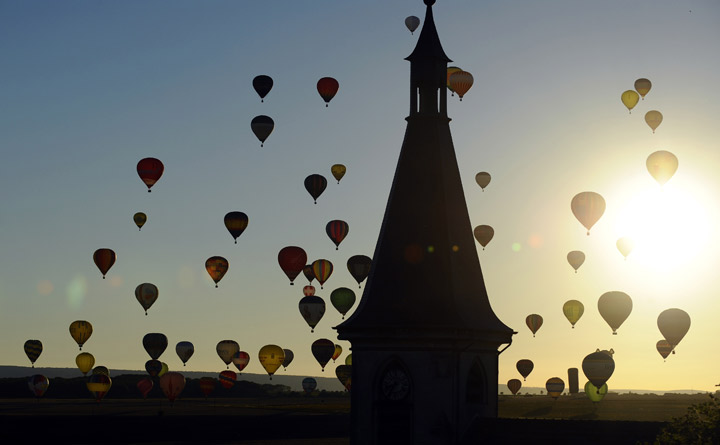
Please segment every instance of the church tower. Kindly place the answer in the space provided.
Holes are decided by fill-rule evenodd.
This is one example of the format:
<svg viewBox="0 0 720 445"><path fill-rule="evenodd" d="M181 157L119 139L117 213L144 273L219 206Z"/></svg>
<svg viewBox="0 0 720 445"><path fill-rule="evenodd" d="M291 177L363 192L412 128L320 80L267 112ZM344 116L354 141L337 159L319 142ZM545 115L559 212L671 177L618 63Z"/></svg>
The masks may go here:
<svg viewBox="0 0 720 445"><path fill-rule="evenodd" d="M497 417L498 348L511 343L514 332L497 318L490 306L479 262L450 131L447 110L447 64L451 61L444 52L434 23L432 7L434 0L424 0L427 6L425 20L414 51L406 58L410 63L410 110L403 142L368 280L358 307L351 317L337 327L338 338L350 341L352 346L352 444L459 444L473 441L482 417Z"/></svg>

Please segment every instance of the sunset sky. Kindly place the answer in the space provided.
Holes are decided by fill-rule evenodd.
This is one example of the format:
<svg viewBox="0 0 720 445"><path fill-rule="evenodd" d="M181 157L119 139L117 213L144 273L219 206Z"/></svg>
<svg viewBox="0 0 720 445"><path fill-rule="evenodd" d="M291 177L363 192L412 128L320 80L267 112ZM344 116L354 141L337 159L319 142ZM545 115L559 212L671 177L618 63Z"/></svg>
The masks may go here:
<svg viewBox="0 0 720 445"><path fill-rule="evenodd" d="M403 23L408 15L425 16L421 0L298 1L0 1L0 278L0 365L31 365L22 348L27 339L40 339L45 347L36 367L74 367L78 348L67 330L72 320L90 320L95 331L83 348L109 369L142 369L149 358L141 343L146 332L166 333L170 345L161 358L173 370L220 371L226 368L214 350L219 340L234 339L252 356L247 372L263 373L256 354L263 345L276 344L295 352L287 374L335 376L332 361L323 374L309 350L314 339L328 338L343 346L342 363L351 345L338 341L333 329L342 319L329 302L330 291L343 285L361 293L345 265L349 256L373 254L404 133L409 106L409 61L419 30L412 36ZM452 133L471 221L495 227L495 239L479 255L492 307L500 319L519 333L500 358L499 383L519 377L514 363L527 357L536 364L524 386L543 386L549 377L567 378L567 371L596 349L613 349L616 366L609 388L714 390L719 381L720 295L720 206L719 81L720 4L715 0L502 1L438 0L433 13L443 46L453 64L473 73L475 84L462 101L449 100ZM291 286L277 263L278 250L287 245L303 246L311 260L325 258L333 262L336 271L317 293L328 303L325 316L312 334L298 311L304 277ZM692 328L665 363L656 350L658 313L676 306L692 316ZM634 299L632 313L615 336L597 311L597 300L604 292L624 291ZM569 208L573 195L591 190L604 196L608 209L588 236ZM662 188L647 172L645 159L656 150L672 151L680 161L676 175ZM162 159L166 172L149 194L136 173L136 163L147 156ZM654 83L650 92L629 114L619 97L643 76ZM222 223L225 213L236 210L249 215L249 226L236 245ZM153 282L161 293L146 317L133 294L136 285ZM229 259L229 270L216 290L203 265L215 254ZM262 148L249 127L253 116L272 116L276 127ZM91 254L103 246L115 250L119 258L103 281ZM338 250L325 234L325 225L334 218L347 221L351 231ZM314 172L328 177L328 187L315 206L302 182ZM327 108L315 89L318 78L335 76L341 88ZM584 302L586 312L573 330L561 310L570 298ZM261 73L273 77L275 85L262 104L251 81ZM196 352L184 368L173 348L178 341L193 341ZM661 110L665 119L654 134L642 118L648 110ZM626 261L614 244L623 235L639 242ZM572 249L584 251L587 258L576 275L565 258ZM524 321L531 312L543 315L544 323L534 339ZM346 176L337 185L329 171L336 162L347 165ZM484 193L473 178L481 170L493 176ZM140 232L131 217L140 210L149 218Z"/></svg>

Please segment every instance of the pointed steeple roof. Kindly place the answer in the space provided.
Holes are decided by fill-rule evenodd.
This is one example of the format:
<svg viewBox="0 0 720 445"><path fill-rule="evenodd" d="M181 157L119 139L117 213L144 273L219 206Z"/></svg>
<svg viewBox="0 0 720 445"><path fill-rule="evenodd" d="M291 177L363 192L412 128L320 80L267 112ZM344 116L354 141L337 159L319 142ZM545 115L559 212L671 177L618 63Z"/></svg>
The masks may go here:
<svg viewBox="0 0 720 445"><path fill-rule="evenodd" d="M415 48L411 54L405 60L411 61L423 58L433 58L443 60L446 62L452 62L445 53L440 42L434 21L432 10L432 5L436 2L433 0L425 0L425 4L427 5L424 23Z"/></svg>

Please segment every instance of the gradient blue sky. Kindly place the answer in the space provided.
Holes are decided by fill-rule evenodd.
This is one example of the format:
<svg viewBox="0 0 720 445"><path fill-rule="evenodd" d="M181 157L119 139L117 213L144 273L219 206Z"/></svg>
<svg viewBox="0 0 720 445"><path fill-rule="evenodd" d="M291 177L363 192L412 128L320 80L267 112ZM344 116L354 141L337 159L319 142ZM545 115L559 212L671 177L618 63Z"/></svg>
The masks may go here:
<svg viewBox="0 0 720 445"><path fill-rule="evenodd" d="M0 148L0 364L30 365L21 348L26 339L41 339L45 348L37 366L73 367L77 348L67 329L77 319L89 320L96 329L84 348L110 369L141 369L148 358L140 341L147 332L165 332L171 345L161 358L174 370L183 367L173 350L177 341L193 341L196 351L184 370L205 371L225 369L214 349L219 340L234 339L252 356L248 372L262 372L256 356L261 346L272 343L294 350L295 360L286 372L299 375L333 375L333 365L323 374L309 351L315 338L333 338L340 316L329 304L330 290L343 286L358 289L344 264L355 253L372 256L405 128L408 107L409 56L417 39L402 24L407 15L424 16L420 0L296 2L281 0L254 1L162 1L0 1ZM480 257L492 306L502 321L518 331L512 346L500 356L500 383L516 377L515 361L530 357L536 366L525 385L542 387L549 377L562 376L596 348L615 350L616 369L609 388L714 390L719 357L712 345L718 334L718 203L720 155L717 138L720 4L715 1L520 1L488 2L439 0L434 8L437 27L447 55L476 78L464 101L450 100L451 126L472 223L493 225L496 235ZM289 286L277 263L277 252L286 245L302 245L311 259L326 258L335 263L335 273L318 293L329 305L313 335L296 308L303 286ZM655 349L657 314L668 307L681 307L693 317L690 332L665 364ZM597 311L597 297L610 290L626 291L634 300L633 312L615 337ZM604 195L608 210L588 237L569 209L572 196L588 189ZM676 153L681 167L662 191L644 169L647 155L661 149ZM332 180L316 206L302 186L305 176L318 172L329 178L331 164L347 164L348 172L339 185ZM136 161L149 156L163 160L166 172L149 194L135 172ZM619 99L638 77L649 77L654 87L629 115ZM224 214L234 209L247 213L251 222L236 246L222 224ZM216 290L204 270L204 261L215 254L229 258L230 270ZM133 295L136 285L145 282L157 284L161 295L146 317ZM259 114L271 115L277 126L262 148L250 129L250 119ZM101 246L115 249L119 258L104 281L92 261L92 253ZM331 219L346 219L351 231L337 252L324 231ZM314 88L318 78L337 77L341 88L328 109ZM623 260L614 241L635 231L649 243ZM585 314L573 331L561 312L563 302L575 298L585 303ZM262 104L250 84L258 74L272 75L276 85ZM588 259L576 275L564 258L570 250L584 250ZM642 119L650 109L660 110L666 118L654 135ZM543 315L545 323L534 339L523 321L530 312ZM484 193L473 181L477 171L489 171L494 179ZM133 224L132 215L141 210L150 218L140 233Z"/></svg>

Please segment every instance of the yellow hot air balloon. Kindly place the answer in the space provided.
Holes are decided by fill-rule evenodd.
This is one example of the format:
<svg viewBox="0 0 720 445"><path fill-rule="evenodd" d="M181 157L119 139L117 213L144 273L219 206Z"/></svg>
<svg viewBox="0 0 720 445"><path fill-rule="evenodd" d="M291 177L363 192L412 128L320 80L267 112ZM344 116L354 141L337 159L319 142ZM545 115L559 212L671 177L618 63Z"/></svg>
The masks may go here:
<svg viewBox="0 0 720 445"><path fill-rule="evenodd" d="M133 219L137 227L141 230L142 226L146 223L147 219L147 215L142 212L138 212L134 214Z"/></svg>
<svg viewBox="0 0 720 445"><path fill-rule="evenodd" d="M623 104L627 107L630 114L632 109L636 106L640 98L637 92L633 90L626 90L621 95L621 100Z"/></svg>
<svg viewBox="0 0 720 445"><path fill-rule="evenodd" d="M587 229L587 234L590 235L590 230L603 214L606 206L604 198L600 194L593 192L587 191L585 192L581 192L574 196L571 202L571 210L580 223Z"/></svg>
<svg viewBox="0 0 720 445"><path fill-rule="evenodd" d="M561 378L557 377L553 377L547 380L546 385L547 394L553 398L553 399L557 399L562 393L565 387L565 383Z"/></svg>
<svg viewBox="0 0 720 445"><path fill-rule="evenodd" d="M669 344L673 346L673 353L675 353L674 349L679 343L688 331L691 324L690 316L683 310L676 308L664 310L658 317L657 322L658 328Z"/></svg>
<svg viewBox="0 0 720 445"><path fill-rule="evenodd" d="M574 326L584 313L584 305L580 301L576 300L570 300L565 302L563 306L563 312L565 316L571 324L573 329Z"/></svg>
<svg viewBox="0 0 720 445"><path fill-rule="evenodd" d="M487 225L478 225L473 232L476 239L482 246L484 251L488 243L490 242L494 235L494 230L491 226Z"/></svg>
<svg viewBox="0 0 720 445"><path fill-rule="evenodd" d="M76 364L80 371L85 375L92 369L95 363L95 359L93 355L87 352L81 352L76 358Z"/></svg>
<svg viewBox="0 0 720 445"><path fill-rule="evenodd" d="M634 242L631 238L627 237L622 237L617 240L616 245L621 254L627 259L627 257L631 252L634 246Z"/></svg>
<svg viewBox="0 0 720 445"><path fill-rule="evenodd" d="M592 402L597 403L601 401L608 392L608 387L606 383L599 388L594 385L589 381L584 385L584 391L586 395Z"/></svg>
<svg viewBox="0 0 720 445"><path fill-rule="evenodd" d="M640 78L635 81L634 86L635 89L644 100L645 95L649 92L652 86L651 81L645 78Z"/></svg>
<svg viewBox="0 0 720 445"><path fill-rule="evenodd" d="M603 294L598 301L598 308L600 313L603 318L613 330L613 335L617 335L616 331L628 317L631 313L633 304L631 299L626 293L618 291L611 291ZM602 382L600 384L593 382L596 386L602 386Z"/></svg>
<svg viewBox="0 0 720 445"><path fill-rule="evenodd" d="M657 128L661 123L663 119L663 115L659 111L655 110L651 110L646 113L645 118L646 123L650 126L654 133Z"/></svg>
<svg viewBox="0 0 720 445"><path fill-rule="evenodd" d="M462 71L462 69L458 67L453 66L447 68L447 75L446 84L447 88L451 91L451 93L454 97L454 90L451 84L450 83L450 76L455 73L458 72Z"/></svg>
<svg viewBox="0 0 720 445"><path fill-rule="evenodd" d="M678 158L672 153L667 151L661 150L650 154L646 161L647 170L656 181L662 186L674 175L678 167Z"/></svg>
<svg viewBox="0 0 720 445"><path fill-rule="evenodd" d="M473 76L468 72L461 70L450 74L448 81L452 90L457 93L461 102L463 97L472 86L474 81Z"/></svg>
<svg viewBox="0 0 720 445"><path fill-rule="evenodd" d="M484 188L488 186L491 180L491 176L489 173L485 172L480 172L476 174L475 179L478 185L481 187L482 191L484 191Z"/></svg>
<svg viewBox="0 0 720 445"><path fill-rule="evenodd" d="M331 166L331 173L335 179L336 179L338 184L346 172L346 166L342 164L335 164Z"/></svg>
<svg viewBox="0 0 720 445"><path fill-rule="evenodd" d="M260 349L258 357L261 364L272 380L272 376L279 367L283 364L285 356L284 355L284 350L280 346L274 345L266 345Z"/></svg>
<svg viewBox="0 0 720 445"><path fill-rule="evenodd" d="M584 252L580 251L572 251L567 254L567 259L568 263L572 266L576 274L579 267L583 264L585 260L585 256Z"/></svg>
<svg viewBox="0 0 720 445"><path fill-rule="evenodd" d="M84 343L88 340L91 335L93 331L92 325L88 322L83 320L78 320L70 324L69 330L72 337L77 343L81 351Z"/></svg>

